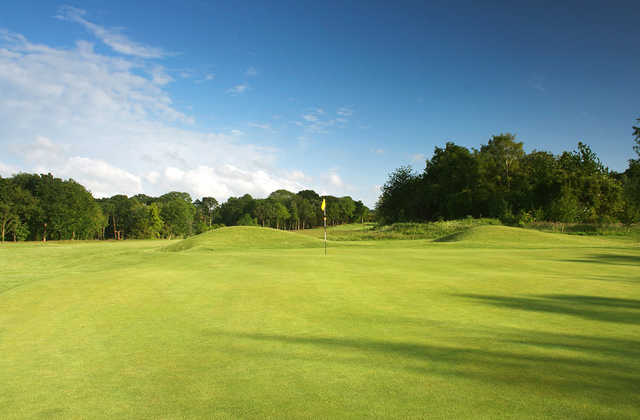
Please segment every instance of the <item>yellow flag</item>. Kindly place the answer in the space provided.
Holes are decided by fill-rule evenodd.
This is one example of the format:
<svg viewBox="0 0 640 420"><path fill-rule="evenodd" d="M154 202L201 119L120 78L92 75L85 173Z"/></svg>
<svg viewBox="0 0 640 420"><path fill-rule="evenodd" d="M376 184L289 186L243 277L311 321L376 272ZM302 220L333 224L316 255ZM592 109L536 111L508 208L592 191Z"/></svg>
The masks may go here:
<svg viewBox="0 0 640 420"><path fill-rule="evenodd" d="M322 211L324 211L326 207L326 202L324 198L323 198L321 206Z"/></svg>

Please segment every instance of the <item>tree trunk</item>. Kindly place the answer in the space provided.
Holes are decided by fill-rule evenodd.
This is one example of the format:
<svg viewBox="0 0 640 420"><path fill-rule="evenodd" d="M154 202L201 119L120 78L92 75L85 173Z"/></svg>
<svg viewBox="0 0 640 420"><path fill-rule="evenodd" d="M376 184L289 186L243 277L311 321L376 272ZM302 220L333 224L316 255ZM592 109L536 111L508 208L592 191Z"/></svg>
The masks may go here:
<svg viewBox="0 0 640 420"><path fill-rule="evenodd" d="M44 230L43 237L42 241L45 242L47 241L47 223L44 223Z"/></svg>
<svg viewBox="0 0 640 420"><path fill-rule="evenodd" d="M1 242L4 243L5 233L5 231L6 221L3 221L1 229Z"/></svg>

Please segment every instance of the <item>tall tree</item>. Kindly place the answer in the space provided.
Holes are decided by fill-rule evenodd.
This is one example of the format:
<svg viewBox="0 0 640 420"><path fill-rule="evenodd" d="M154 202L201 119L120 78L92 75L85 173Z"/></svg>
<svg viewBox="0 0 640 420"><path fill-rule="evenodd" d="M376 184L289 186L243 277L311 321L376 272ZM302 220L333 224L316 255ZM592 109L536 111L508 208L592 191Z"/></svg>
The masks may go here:
<svg viewBox="0 0 640 420"><path fill-rule="evenodd" d="M426 162L423 178L420 182L420 194L415 200L420 200L419 207L419 218L424 219L435 219L439 218L450 219L460 218L473 213L473 196L478 178L477 162L473 155L467 148L460 146L448 141L444 148L436 147L432 158Z"/></svg>
<svg viewBox="0 0 640 420"><path fill-rule="evenodd" d="M638 156L639 159L640 157L640 126L633 126L633 134L635 143L637 143L633 147ZM640 123L640 117L636 120Z"/></svg>
<svg viewBox="0 0 640 420"><path fill-rule="evenodd" d="M26 228L26 220L35 205L35 200L29 191L22 188L10 179L5 179L0 176L0 238L3 243L5 240L5 236L8 232L13 234L14 242Z"/></svg>
<svg viewBox="0 0 640 420"><path fill-rule="evenodd" d="M171 239L172 237L181 236L185 237L191 235L192 232L193 218L195 214L195 208L192 203L191 198L188 193L175 192L171 192L160 197L159 201L160 205L160 215L165 224L165 236Z"/></svg>
<svg viewBox="0 0 640 420"><path fill-rule="evenodd" d="M410 167L404 166L397 169L390 174L387 181L382 188L382 193L377 203L376 208L377 217L384 223L391 223L410 220L414 219L416 213L415 209L416 205L415 199L419 178Z"/></svg>

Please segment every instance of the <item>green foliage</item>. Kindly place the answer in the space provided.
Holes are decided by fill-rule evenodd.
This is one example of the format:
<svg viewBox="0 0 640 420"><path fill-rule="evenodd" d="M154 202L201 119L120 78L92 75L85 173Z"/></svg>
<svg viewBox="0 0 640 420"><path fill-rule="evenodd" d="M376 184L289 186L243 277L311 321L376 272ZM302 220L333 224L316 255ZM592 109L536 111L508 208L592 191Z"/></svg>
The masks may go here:
<svg viewBox="0 0 640 420"><path fill-rule="evenodd" d="M464 219L423 223L401 222L389 225L373 224L375 223L341 225L328 228L328 238L333 241L354 241L387 240L428 239L435 239L463 231L473 227L487 225L498 225L502 222L496 219L474 219L470 217ZM324 235L324 230L320 228L305 231L302 233L321 239Z"/></svg>
<svg viewBox="0 0 640 420"><path fill-rule="evenodd" d="M22 204L16 202L12 206L14 213L19 215L19 223L14 226L23 225L28 233L28 239L35 240L58 239L92 239L100 236L105 219L100 207L95 201L90 193L81 185L72 180L64 180L54 177L50 174L44 175L19 174L9 179L16 191L20 191ZM22 229L22 235L26 230Z"/></svg>
<svg viewBox="0 0 640 420"><path fill-rule="evenodd" d="M193 230L193 221L195 213L195 208L192 203L189 194L173 192L161 196L159 200L160 210L160 216L164 222L163 231L163 236L170 239L174 237L186 237L191 235Z"/></svg>
<svg viewBox="0 0 640 420"><path fill-rule="evenodd" d="M631 169L625 177L610 172L588 146L579 141L577 150L556 156L548 152L534 151L528 154L523 151L523 142L517 142L513 134L501 134L490 139L487 144L472 152L449 141L444 148L436 147L422 174L416 174L408 167L402 167L391 173L376 206L377 219L384 224L412 221L454 220L465 216L498 218L509 225L524 225L535 220L546 220L567 223L603 223L634 219L637 207L634 203L636 179L640 180Z"/></svg>
<svg viewBox="0 0 640 420"><path fill-rule="evenodd" d="M290 230L304 229L322 224L321 197L312 190L304 190L296 194L285 190L277 190L266 199L255 199L248 194L241 197L231 197L221 206L214 197L205 197L193 201L188 193L173 191L156 198L141 193L131 197L120 194L95 200L84 187L72 180L62 180L49 175L19 174L9 179L0 178L0 238L41 240L88 239L147 239L184 237L205 232L226 225L258 225ZM369 217L369 209L360 201L355 201L350 197L327 196L329 225L334 225L364 220Z"/></svg>
<svg viewBox="0 0 640 420"><path fill-rule="evenodd" d="M257 219L252 217L248 214L247 215L246 213L242 215L238 221L237 225L240 226L258 226Z"/></svg>
<svg viewBox="0 0 640 420"><path fill-rule="evenodd" d="M416 206L417 187L420 182L420 177L415 174L411 167L404 166L397 169L389 175L387 182L382 186L382 193L376 205L376 214L380 223L387 224L397 222L403 222L414 219L416 214L415 210Z"/></svg>
<svg viewBox="0 0 640 420"><path fill-rule="evenodd" d="M633 147L634 150L638 156L639 159L640 157L640 126L633 126L633 135L635 144ZM636 120L640 123L640 117Z"/></svg>
<svg viewBox="0 0 640 420"><path fill-rule="evenodd" d="M588 236L601 236L624 237L632 239L637 241L640 240L640 225L636 223L612 223L604 224L596 223L592 224L586 223L563 223L539 221L535 221L524 225L528 229L533 229L545 232L559 232L571 235Z"/></svg>
<svg viewBox="0 0 640 420"><path fill-rule="evenodd" d="M194 204L196 210L195 223L199 225L204 225L199 227L195 229L197 233L207 230L204 226L209 227L213 224L215 213L219 206L218 202L215 198L211 197L202 197L204 198L195 201Z"/></svg>

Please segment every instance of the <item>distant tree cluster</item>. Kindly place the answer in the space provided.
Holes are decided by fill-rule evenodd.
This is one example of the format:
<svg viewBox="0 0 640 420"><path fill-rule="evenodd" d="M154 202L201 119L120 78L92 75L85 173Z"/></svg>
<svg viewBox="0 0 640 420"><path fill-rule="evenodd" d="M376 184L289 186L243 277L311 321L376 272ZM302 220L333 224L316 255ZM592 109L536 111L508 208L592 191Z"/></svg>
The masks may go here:
<svg viewBox="0 0 640 420"><path fill-rule="evenodd" d="M494 136L478 150L473 151L449 141L444 148L437 147L422 173L414 173L410 167L401 167L390 174L377 203L376 212L379 220L385 224L404 221L426 221L460 219L467 216L499 218L508 223L524 223L534 221L548 221L568 223L604 223L619 222L630 224L640 221L640 127L633 127L637 159L630 160L628 169L623 173L610 172L586 144L578 143L577 150L556 155L543 151L524 152L522 142L517 142L513 134L503 134Z"/></svg>
<svg viewBox="0 0 640 420"><path fill-rule="evenodd" d="M216 222L225 225L257 225L282 229L302 229L321 225L323 221L323 215L320 207L322 199L315 191L305 190L295 193L284 190L277 190L269 195L267 199L255 199L247 194L241 197L232 197L226 202L220 206L215 218ZM327 223L331 225L363 221L369 219L369 209L360 201L355 201L349 196L343 197L325 196L327 207Z"/></svg>
<svg viewBox="0 0 640 420"><path fill-rule="evenodd" d="M223 225L255 225L268 226L280 229L302 229L322 225L321 198L315 191L305 190L296 194L285 190L278 190L265 199L255 199L247 194L241 197L232 197L220 205L214 197L205 197L193 201L187 192L171 192L156 198L141 194L130 197L118 195L108 198L94 199L90 192L75 181L56 178L52 174L42 175L21 173L9 178L0 178L0 237L2 241L92 239L142 239L186 237ZM328 224L336 224L366 220L369 216L369 209L360 202L347 197L326 196Z"/></svg>

